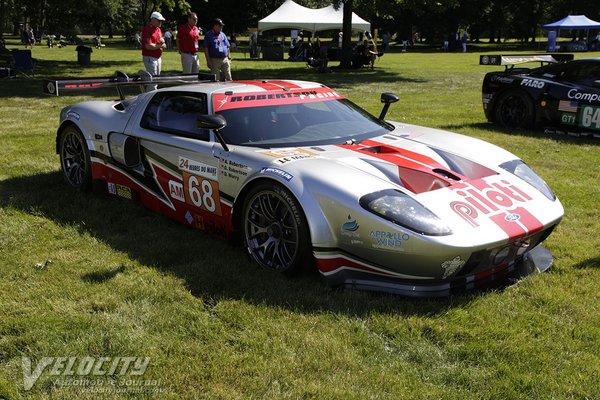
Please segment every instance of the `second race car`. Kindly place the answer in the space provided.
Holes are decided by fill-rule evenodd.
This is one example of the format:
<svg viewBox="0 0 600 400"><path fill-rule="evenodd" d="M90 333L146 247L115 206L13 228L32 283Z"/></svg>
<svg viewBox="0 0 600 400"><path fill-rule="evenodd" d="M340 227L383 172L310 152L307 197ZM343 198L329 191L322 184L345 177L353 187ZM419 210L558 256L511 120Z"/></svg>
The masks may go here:
<svg viewBox="0 0 600 400"><path fill-rule="evenodd" d="M550 131L569 132L600 137L600 59L588 59L574 60L571 54L541 54L537 55L480 55L480 65L507 65L506 71L489 72L485 76L482 87L482 98L484 110L488 120L509 128L525 127L529 128L538 126ZM547 64L537 68L517 68L515 65L529 62L539 62Z"/></svg>

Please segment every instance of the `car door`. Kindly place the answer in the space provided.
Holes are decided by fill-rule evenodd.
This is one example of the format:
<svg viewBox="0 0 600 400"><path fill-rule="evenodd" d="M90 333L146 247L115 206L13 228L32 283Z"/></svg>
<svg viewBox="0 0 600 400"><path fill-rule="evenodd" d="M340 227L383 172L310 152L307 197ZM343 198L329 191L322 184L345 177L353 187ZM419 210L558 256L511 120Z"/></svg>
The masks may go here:
<svg viewBox="0 0 600 400"><path fill-rule="evenodd" d="M209 112L206 93L173 90L156 92L139 117L132 120L126 129L126 135L136 138L139 147L140 157L147 189L153 194L147 197L148 206L194 227L220 232L224 229L218 179L218 159L213 155L215 143L211 138L210 131L198 127L198 116Z"/></svg>

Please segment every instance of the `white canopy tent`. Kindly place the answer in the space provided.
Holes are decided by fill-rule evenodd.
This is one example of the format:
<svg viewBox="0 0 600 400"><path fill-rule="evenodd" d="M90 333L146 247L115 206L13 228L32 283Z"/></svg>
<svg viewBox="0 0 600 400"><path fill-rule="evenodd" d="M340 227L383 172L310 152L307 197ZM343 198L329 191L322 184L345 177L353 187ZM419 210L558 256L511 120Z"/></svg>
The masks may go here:
<svg viewBox="0 0 600 400"><path fill-rule="evenodd" d="M286 0L279 8L269 15L258 22L258 31L265 31L275 29L296 29L309 31L314 33L318 31L338 29L341 30L343 26L343 5L336 11L332 5L318 9L311 9L300 5L291 0ZM352 16L352 29L358 31L370 31L370 23L353 13Z"/></svg>
<svg viewBox="0 0 600 400"><path fill-rule="evenodd" d="M595 21L588 18L584 15L568 15L568 16L558 21L551 23L543 25L543 28L548 29L583 29L587 30L592 29L600 29L600 22Z"/></svg>

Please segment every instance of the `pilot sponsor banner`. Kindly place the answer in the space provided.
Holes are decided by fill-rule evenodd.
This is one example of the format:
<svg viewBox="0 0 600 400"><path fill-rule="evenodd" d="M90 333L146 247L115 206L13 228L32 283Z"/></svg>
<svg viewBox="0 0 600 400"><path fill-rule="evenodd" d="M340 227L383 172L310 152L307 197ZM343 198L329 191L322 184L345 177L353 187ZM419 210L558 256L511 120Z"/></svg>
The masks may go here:
<svg viewBox="0 0 600 400"><path fill-rule="evenodd" d="M456 184L451 189L466 201L454 201L450 203L450 208L473 227L479 227L483 218L492 221L510 237L519 237L539 231L543 227L542 223L525 208L526 204L533 199L524 190L505 180L494 182L479 179L469 182Z"/></svg>
<svg viewBox="0 0 600 400"><path fill-rule="evenodd" d="M319 87L310 89L274 90L255 92L228 94L213 94L213 105L215 112L224 111L229 109L281 105L295 104L325 101L343 99L344 97L332 90L328 88Z"/></svg>
<svg viewBox="0 0 600 400"><path fill-rule="evenodd" d="M208 179L217 180L217 167L180 156L178 166L180 170L188 172L192 174L199 175L203 177Z"/></svg>

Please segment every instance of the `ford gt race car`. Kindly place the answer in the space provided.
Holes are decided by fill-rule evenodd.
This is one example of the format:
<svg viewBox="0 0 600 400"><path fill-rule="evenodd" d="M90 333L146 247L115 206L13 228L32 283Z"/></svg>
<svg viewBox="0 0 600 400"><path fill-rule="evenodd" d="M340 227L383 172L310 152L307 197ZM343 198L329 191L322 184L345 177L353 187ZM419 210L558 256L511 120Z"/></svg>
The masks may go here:
<svg viewBox="0 0 600 400"><path fill-rule="evenodd" d="M62 109L55 145L66 182L75 189L91 189L140 203L150 209L223 239L238 234L250 258L263 268L291 275L314 264L328 285L383 291L416 296L443 296L457 290L479 287L521 271L531 272L548 269L553 258L541 245L563 217L562 205L544 181L517 156L488 143L458 134L385 120L386 110L398 97L385 92L381 97L384 107L379 118L368 113L336 91L318 83L289 80L258 80L221 83L208 81L163 88L116 101L87 101ZM65 90L135 84L135 79L121 75L121 79L46 80L45 91L56 94Z"/></svg>
<svg viewBox="0 0 600 400"><path fill-rule="evenodd" d="M480 65L506 65L505 71L487 73L483 81L482 92L483 107L488 120L509 128L541 126L549 132L570 133L581 135L600 137L600 59L583 59L573 61L573 54L535 55L512 56L508 55L480 56ZM516 68L515 65L528 62L539 62L547 64L537 68Z"/></svg>

